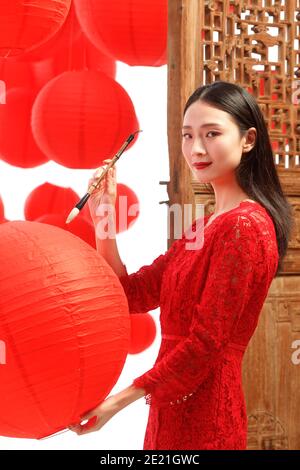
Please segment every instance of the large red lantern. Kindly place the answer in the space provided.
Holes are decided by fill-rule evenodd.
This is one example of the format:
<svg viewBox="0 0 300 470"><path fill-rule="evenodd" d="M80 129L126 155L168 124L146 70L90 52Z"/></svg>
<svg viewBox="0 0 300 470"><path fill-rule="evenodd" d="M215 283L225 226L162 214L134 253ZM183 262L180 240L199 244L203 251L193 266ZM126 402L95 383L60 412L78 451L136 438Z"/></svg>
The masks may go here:
<svg viewBox="0 0 300 470"><path fill-rule="evenodd" d="M35 222L15 221L0 225L0 338L5 347L5 364L0 364L0 435L25 438L42 438L80 421L81 416L104 400L118 379L124 365L129 346L130 322L127 300L119 280L111 268L98 253L77 237L56 227Z"/></svg>
<svg viewBox="0 0 300 470"><path fill-rule="evenodd" d="M46 214L36 219L36 222L44 223L56 226L68 231L77 236L96 249L96 244L94 224L83 217L76 217L70 224L66 224L66 217L60 214Z"/></svg>
<svg viewBox="0 0 300 470"><path fill-rule="evenodd" d="M8 221L5 217L5 213L4 206L1 196L0 197L0 224L2 224L6 222L8 222Z"/></svg>
<svg viewBox="0 0 300 470"><path fill-rule="evenodd" d="M131 330L129 352L131 354L138 354L146 349L151 346L155 339L156 333L156 326L154 321L151 315L147 313L135 313L130 315L131 326Z"/></svg>
<svg viewBox="0 0 300 470"><path fill-rule="evenodd" d="M63 73L52 80L39 92L32 109L32 131L38 145L47 156L58 163L69 168L90 169L102 165L105 158L113 157L130 134L138 129L138 122L132 101L122 86L105 74L98 71L75 71ZM133 145L140 134L128 145L127 150Z"/></svg>
<svg viewBox="0 0 300 470"><path fill-rule="evenodd" d="M31 128L31 110L36 94L33 90L19 89L10 89L6 94L6 104L0 107L0 156L3 160L12 165L24 168L31 168L42 164L48 161L47 156L43 154L36 144L33 138Z"/></svg>
<svg viewBox="0 0 300 470"><path fill-rule="evenodd" d="M168 0L143 0L142 5L140 0L111 0L108 2L96 0L74 0L77 16L83 30L89 39L101 50L118 60L126 63L132 66L160 66L167 63L167 50Z"/></svg>
<svg viewBox="0 0 300 470"><path fill-rule="evenodd" d="M3 201L0 195L0 220L3 220L5 218L4 207Z"/></svg>
<svg viewBox="0 0 300 470"><path fill-rule="evenodd" d="M66 19L71 5L71 0L57 0L53 1L45 0L34 1L28 0L0 0L0 57L6 57L15 56L34 49L49 40L59 31Z"/></svg>

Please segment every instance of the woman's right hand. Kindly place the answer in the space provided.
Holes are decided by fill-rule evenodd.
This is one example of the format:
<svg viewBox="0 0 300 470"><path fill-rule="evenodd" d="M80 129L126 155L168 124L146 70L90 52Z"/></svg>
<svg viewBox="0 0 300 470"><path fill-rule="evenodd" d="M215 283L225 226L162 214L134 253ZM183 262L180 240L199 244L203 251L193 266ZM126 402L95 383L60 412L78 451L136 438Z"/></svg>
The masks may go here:
<svg viewBox="0 0 300 470"><path fill-rule="evenodd" d="M115 208L117 188L116 175L116 169L115 165L109 170L101 181L99 187L94 190L90 196L88 200L88 204L90 212L91 217L94 223L97 223L105 214L105 208L103 211L100 205L105 204L111 204ZM97 182L97 180L102 173L106 167L106 164L97 169L88 183L88 188L92 184ZM103 163L109 163L112 159L106 159Z"/></svg>

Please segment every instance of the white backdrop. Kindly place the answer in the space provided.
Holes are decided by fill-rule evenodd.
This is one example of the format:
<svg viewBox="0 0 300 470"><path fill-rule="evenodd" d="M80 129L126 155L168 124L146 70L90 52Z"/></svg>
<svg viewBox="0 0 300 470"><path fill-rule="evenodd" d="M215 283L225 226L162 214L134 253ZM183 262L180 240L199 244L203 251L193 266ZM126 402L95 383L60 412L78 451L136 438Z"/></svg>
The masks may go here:
<svg viewBox="0 0 300 470"><path fill-rule="evenodd" d="M169 181L169 170L167 136L167 65L162 67L132 67L118 61L116 79L127 91L133 102L142 132L133 147L124 153L116 164L118 181L128 185L137 193L140 203L140 214L134 225L127 231L117 235L117 241L121 258L129 273L136 272L141 266L149 264L160 254L167 250L167 205L158 202L168 199L166 186L159 185L159 181ZM0 437L0 449L110 449L142 449L149 408L145 403L145 399L141 398L124 409L116 415L99 431L81 437L70 431L41 441ZM88 180L95 170L74 170L62 167L53 161L32 169L23 169L12 166L0 160L0 191L5 207L5 217L10 220L24 220L23 208L25 199L34 188L45 182L72 188L81 196L86 192ZM158 333L154 344L144 352L137 355L128 355L125 365L119 380L111 392L111 395L129 386L134 378L141 375L152 367L160 346L159 308L151 312L156 322Z"/></svg>

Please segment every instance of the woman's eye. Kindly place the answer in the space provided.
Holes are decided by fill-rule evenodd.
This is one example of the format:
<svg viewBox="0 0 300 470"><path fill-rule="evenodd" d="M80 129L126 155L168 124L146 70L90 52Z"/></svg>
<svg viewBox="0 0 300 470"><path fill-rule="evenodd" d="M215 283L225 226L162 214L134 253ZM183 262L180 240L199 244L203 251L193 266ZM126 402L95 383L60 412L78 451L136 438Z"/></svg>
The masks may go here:
<svg viewBox="0 0 300 470"><path fill-rule="evenodd" d="M220 135L218 134L220 133L213 131L209 131L211 132L208 132L206 136L209 136L209 134L214 134L214 136ZM186 133L182 135L183 139L185 136L190 136L191 138L191 134Z"/></svg>
<svg viewBox="0 0 300 470"><path fill-rule="evenodd" d="M219 133L213 131L209 131L211 132L208 132L207 137L208 135L209 134L219 135Z"/></svg>

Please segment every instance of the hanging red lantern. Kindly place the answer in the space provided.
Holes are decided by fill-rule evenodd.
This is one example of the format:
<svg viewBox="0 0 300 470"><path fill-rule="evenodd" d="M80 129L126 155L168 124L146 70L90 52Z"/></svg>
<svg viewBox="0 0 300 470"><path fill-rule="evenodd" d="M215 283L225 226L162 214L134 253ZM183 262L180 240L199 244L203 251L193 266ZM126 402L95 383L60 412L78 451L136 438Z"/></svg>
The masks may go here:
<svg viewBox="0 0 300 470"><path fill-rule="evenodd" d="M66 71L89 69L100 70L115 79L116 73L116 63L114 59L100 51L87 39L78 22L73 4L72 3L67 19L57 35L52 40L47 42L44 46L37 49L30 53L24 54L17 56L18 63L32 61L32 68L36 69L41 74L45 68L48 77L48 81L56 76Z"/></svg>
<svg viewBox="0 0 300 470"><path fill-rule="evenodd" d="M53 226L35 222L15 221L0 225L0 252L1 259L0 276L0 337L6 348L6 363L0 367L0 435L25 438L42 438L79 422L84 414L105 399L117 381L124 365L129 346L130 322L127 300L119 280L111 268L99 254L80 239L65 231Z"/></svg>
<svg viewBox="0 0 300 470"><path fill-rule="evenodd" d="M34 2L30 0L0 0L0 57L6 57L15 56L34 49L51 39L59 30L66 20L71 4L71 0L56 0L54 2L47 0L39 0L39 2Z"/></svg>
<svg viewBox="0 0 300 470"><path fill-rule="evenodd" d="M0 224L2 224L8 222L8 221L5 217L4 205L2 199L0 195Z"/></svg>
<svg viewBox="0 0 300 470"><path fill-rule="evenodd" d="M49 81L49 79L54 78L49 73L49 68L44 67L46 70L46 75L42 69L38 70L35 68L35 64L31 65L30 63L22 62L18 62L7 59L0 58L0 80L5 84L6 92L13 88L22 88L30 90L35 90L37 91Z"/></svg>
<svg viewBox="0 0 300 470"><path fill-rule="evenodd" d="M46 182L33 190L28 196L25 202L24 209L25 220L34 221L55 225L68 231L79 237L96 249L95 230L90 214L86 211L82 210L79 215L71 224L66 224L66 219L70 211L78 202L80 198L76 192L70 188L65 188Z"/></svg>
<svg viewBox="0 0 300 470"><path fill-rule="evenodd" d="M122 86L105 74L98 71L75 71L63 73L52 80L39 92L32 109L32 129L35 140L43 152L51 159L64 166L71 168L88 169L95 168L103 164L103 160L114 156L131 133L137 130L139 126L132 101ZM139 135L138 133L136 138L128 145L127 150L135 143Z"/></svg>
<svg viewBox="0 0 300 470"><path fill-rule="evenodd" d="M5 214L3 201L0 195L0 220L3 220L5 218Z"/></svg>
<svg viewBox="0 0 300 470"><path fill-rule="evenodd" d="M78 39L83 34L79 25L75 12L74 4L72 2L66 19L56 34L53 35L51 39L41 45L33 50L29 52L25 52L20 55L11 58L11 60L26 62L35 62L42 61L49 58L54 56L60 48L70 46L70 44Z"/></svg>
<svg viewBox="0 0 300 470"><path fill-rule="evenodd" d="M131 330L129 352L131 354L136 354L141 352L147 349L154 342L156 335L156 326L154 321L151 315L147 313L135 313L130 315L131 326Z"/></svg>
<svg viewBox="0 0 300 470"><path fill-rule="evenodd" d="M82 35L79 39L68 46L66 44L60 48L54 56L48 60L48 65L51 71L53 77L61 74L66 71L83 70L98 70L104 73L113 79L116 77L116 61L109 56L104 54L96 48Z"/></svg>
<svg viewBox="0 0 300 470"><path fill-rule="evenodd" d="M124 184L118 183L117 185L116 198L115 211L116 229L116 233L119 233L128 230L134 223L139 215L139 203L138 198L134 191L130 188ZM110 228L107 222L107 217L110 207L108 210L104 204L103 208L103 212L97 213L103 217L98 224L97 229L97 233L99 234L99 238L102 238L102 232L107 233ZM83 216L87 217L86 211ZM89 213L88 218L92 221Z"/></svg>
<svg viewBox="0 0 300 470"><path fill-rule="evenodd" d="M0 153L2 160L12 165L23 168L31 168L42 164L48 161L48 159L37 146L32 136L30 120L32 106L36 93L29 90L19 89L10 89L6 94L6 104L0 107Z"/></svg>
<svg viewBox="0 0 300 470"><path fill-rule="evenodd" d="M56 226L61 228L77 236L96 249L95 230L93 224L83 217L76 217L71 224L66 224L66 216L59 214L46 214L36 219L36 222L44 223Z"/></svg>
<svg viewBox="0 0 300 470"><path fill-rule="evenodd" d="M66 71L83 70L99 70L114 79L116 75L116 61L111 57L106 55L92 44L86 37L82 31L77 19L73 3L66 24L62 27L63 32L62 36L57 42L57 47L51 51L51 56L47 59L50 63L51 72L53 77L61 74Z"/></svg>
<svg viewBox="0 0 300 470"><path fill-rule="evenodd" d="M19 87L39 90L43 86L57 75L69 70L93 69L102 71L115 79L116 69L116 65L113 59L103 54L89 42L81 29L76 17L74 9L72 5L66 21L57 35L43 46L38 48L31 52L7 59L0 58L0 77L6 85L7 89L14 87Z"/></svg>
<svg viewBox="0 0 300 470"><path fill-rule="evenodd" d="M31 221L35 221L39 218L47 214L58 214L63 215L66 219L72 208L79 202L80 197L74 190L46 182L32 190L30 194L27 197L24 206L24 215L26 220ZM77 218L81 217L85 218L89 222L93 224L88 205L86 204L80 212Z"/></svg>
<svg viewBox="0 0 300 470"><path fill-rule="evenodd" d="M100 50L118 60L126 63L132 66L160 66L167 64L167 37L168 15L168 0L143 0L142 7L140 0L111 0L107 2L96 0L74 0L76 12L79 21L83 30L87 36Z"/></svg>
<svg viewBox="0 0 300 470"><path fill-rule="evenodd" d="M124 184L119 183L117 184L116 201L116 232L118 233L126 230L133 225L139 215L139 201L137 196L133 190Z"/></svg>
<svg viewBox="0 0 300 470"><path fill-rule="evenodd" d="M75 204L77 204L80 198L76 192L70 188L61 187L47 182L37 187L27 196L24 207L24 211L25 219L29 221L33 221L46 214L59 214L66 217Z"/></svg>

